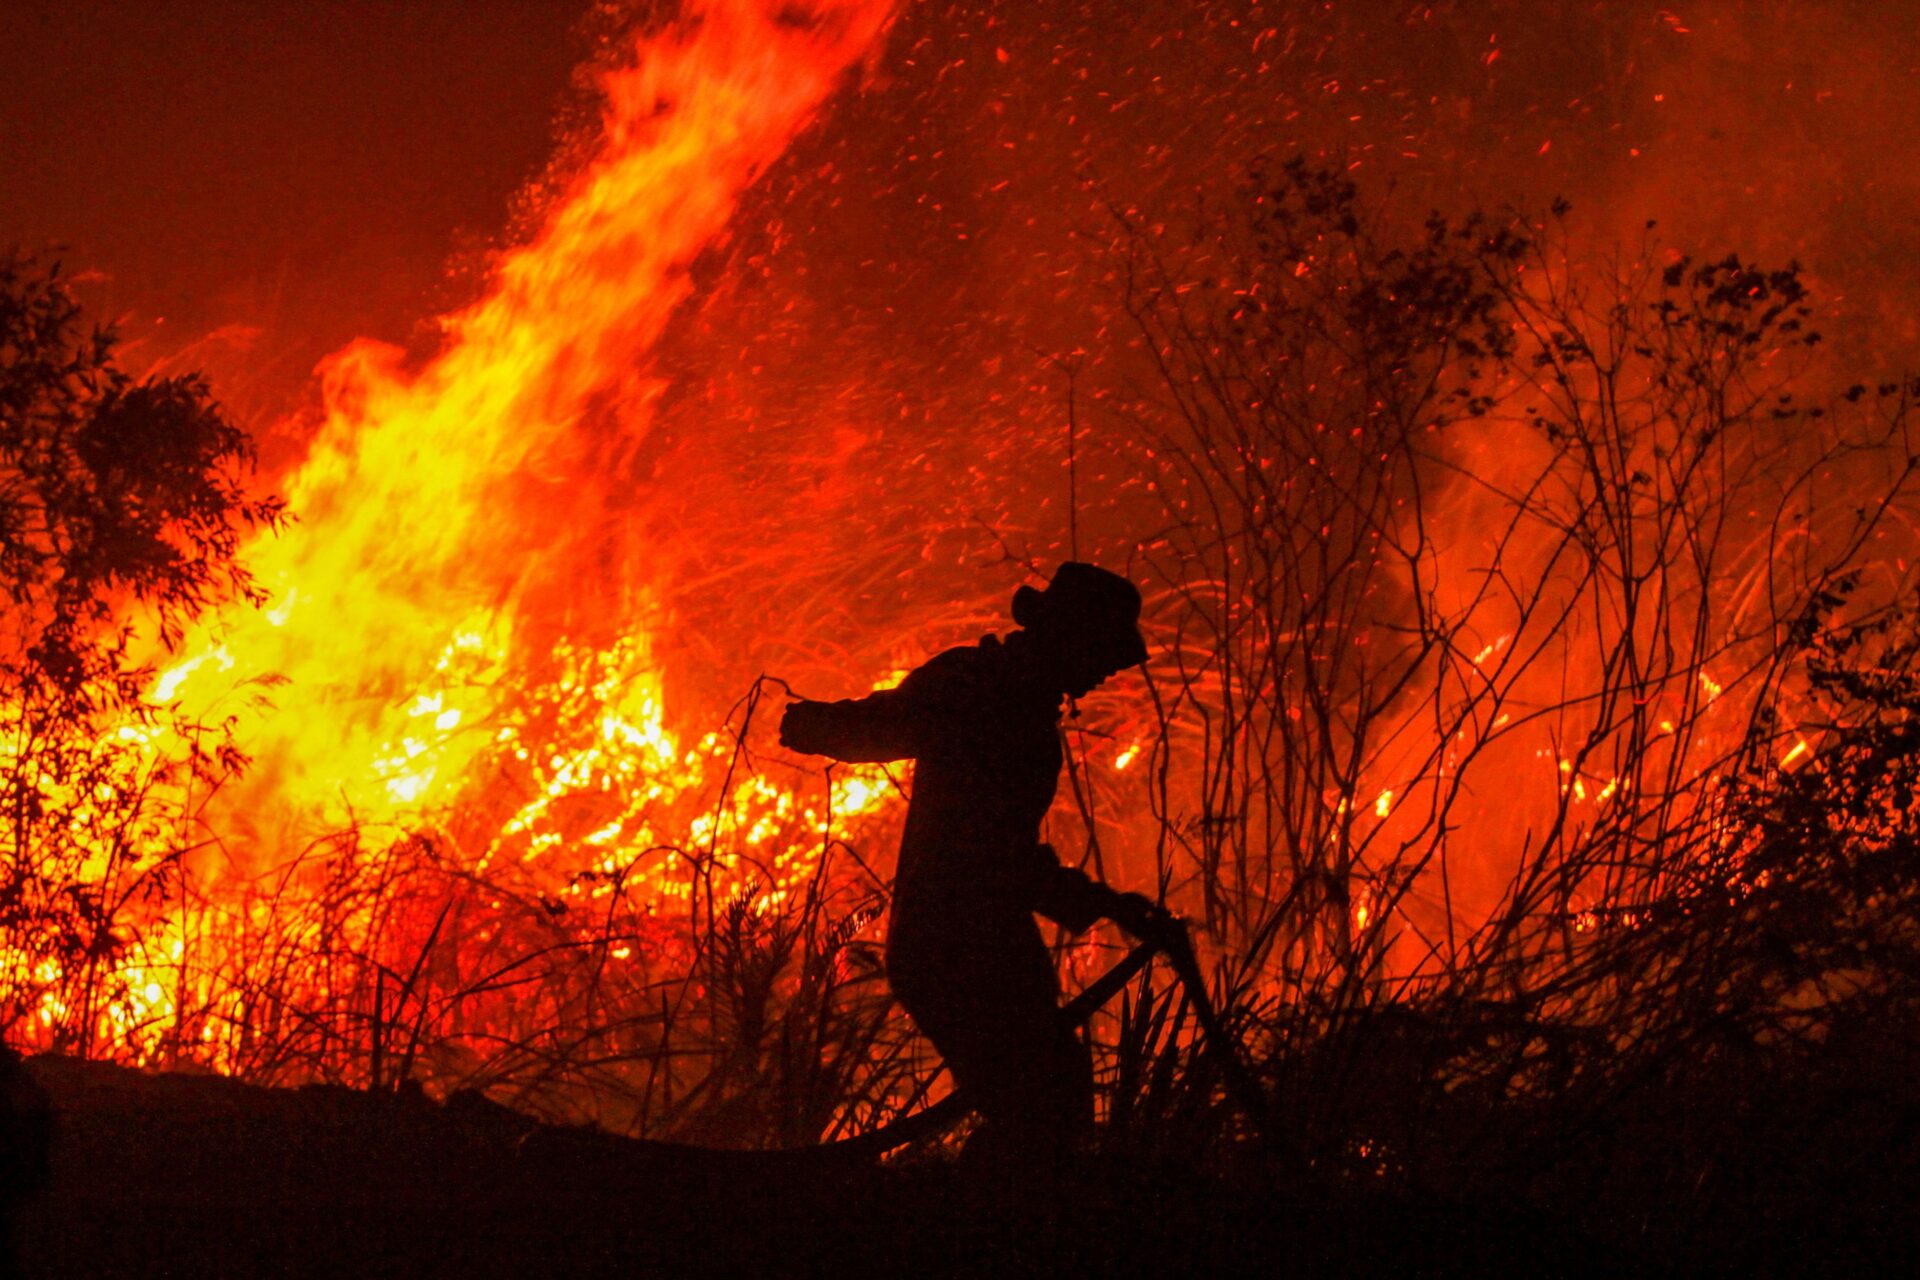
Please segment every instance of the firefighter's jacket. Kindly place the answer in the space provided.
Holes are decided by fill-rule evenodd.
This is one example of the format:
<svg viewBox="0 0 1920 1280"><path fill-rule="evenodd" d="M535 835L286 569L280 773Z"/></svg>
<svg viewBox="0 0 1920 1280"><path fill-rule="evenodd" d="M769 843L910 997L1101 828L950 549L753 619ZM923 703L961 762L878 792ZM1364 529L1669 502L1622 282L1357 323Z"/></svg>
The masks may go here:
<svg viewBox="0 0 1920 1280"><path fill-rule="evenodd" d="M923 664L895 688L850 701L793 703L782 726L788 746L854 763L916 761L897 871L893 907L894 934L936 925L940 918L1014 910L1042 914L1077 933L1098 919L1112 892L1059 863L1052 849L1039 841L1041 824L1054 797L1062 762L1059 728L1061 693L1034 678L1016 646L987 635L978 645L947 650Z"/></svg>

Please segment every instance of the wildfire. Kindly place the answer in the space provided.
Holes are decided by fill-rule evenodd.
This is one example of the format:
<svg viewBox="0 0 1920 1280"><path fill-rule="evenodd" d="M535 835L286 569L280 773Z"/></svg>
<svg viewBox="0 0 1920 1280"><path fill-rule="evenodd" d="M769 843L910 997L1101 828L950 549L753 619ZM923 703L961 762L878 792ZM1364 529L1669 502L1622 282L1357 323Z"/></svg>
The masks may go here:
<svg viewBox="0 0 1920 1280"><path fill-rule="evenodd" d="M362 340L332 357L322 369L325 415L305 461L283 485L297 525L243 552L274 600L266 612L233 609L210 621L151 686L149 700L209 721L226 713L236 690L270 681L266 703L242 735L256 765L226 804L256 830L400 826L453 805L495 812L474 866L554 861L550 880L571 894L607 893L607 880L570 880L583 870L685 895L665 859L634 868L670 838L665 815L722 778L734 740L715 732L686 747L667 726L667 698L651 658L645 588L609 587L591 458L609 430L628 440L645 433L657 386L646 374L648 353L691 288L689 264L724 233L743 190L779 155L887 31L893 0L817 0L806 5L700 0L667 30L641 37L628 60L601 75L600 141L525 244L499 258L486 296L445 320L441 352L415 369L397 348ZM782 895L816 853L828 817L762 780L748 780L691 826L691 845L764 844L795 823L814 835L768 860L765 894ZM172 1017L164 947L154 968L128 958L122 975L132 1003L100 1013L106 1039ZM883 804L884 779L841 776L830 799L841 817ZM563 624L578 593L619 602L576 640ZM165 921L174 965L183 953L181 922ZM43 1023L71 1011L45 1008Z"/></svg>
<svg viewBox="0 0 1920 1280"><path fill-rule="evenodd" d="M166 835L168 850L194 845L188 890L155 905L115 964L114 994L98 1007L70 995L76 976L24 950L3 959L47 989L29 1020L46 1029L82 1022L127 1058L169 1027L228 1067L250 1028L249 994L216 991L205 976L258 939L338 928L364 941L359 975L320 974L322 996L371 983L376 1027L434 950L446 908L422 890L396 924L385 900L344 894L326 922L276 916L272 894L316 853L405 883L412 867L382 862L409 840L498 914L517 906L616 972L635 972L677 944L609 923L617 912L767 911L803 899L849 822L885 811L901 788L885 768L840 768L799 780L745 766L754 702L721 729L675 705L663 678L649 556L607 479L650 429L666 376L651 363L703 252L724 241L744 195L887 34L894 0L688 0L678 21L639 38L627 58L601 74L598 146L557 190L525 244L500 256L484 297L445 320L439 353L421 362L373 341L343 349L322 368L323 412L306 459L282 484L298 524L244 550L272 602L211 619L149 687L149 703L210 725L237 713L251 771L190 811L211 837ZM1233 665L1234 629L1211 658L1174 655L1188 700L1252 698L1246 720L1205 721L1203 742L1264 744L1200 767L1203 804L1167 803L1166 848L1228 849L1255 860L1284 851L1315 867L1311 911L1347 910L1343 928L1413 950L1443 910L1466 918L1500 900L1486 868L1548 826L1565 848L1603 829L1635 830L1656 773L1676 778L1751 709L1750 677L1592 661L1608 627L1571 612L1546 637L1518 602L1471 583L1561 584L1561 567L1512 530L1558 527L1550 495L1520 526L1506 519L1506 493L1558 493L1557 463L1476 424L1442 442L1483 486L1436 487L1431 601L1447 641L1432 704L1443 736L1434 747L1409 697L1358 720L1301 699L1263 724L1260 698L1291 689L1261 664ZM1187 786L1186 722L1161 721L1162 739L1137 711L1100 754L1128 786ZM1293 795L1295 761L1273 742L1329 753L1350 736L1373 745ZM1431 854L1445 894L1430 904L1380 866ZM180 747L155 721L112 730L150 764ZM1447 838L1467 821L1473 865L1447 869ZM1316 283L1340 263L1310 255L1280 275ZM1343 635L1362 654L1385 639L1384 625L1354 623ZM1286 626L1273 592L1252 592L1249 615ZM1618 918L1604 899L1573 916L1577 933ZM492 957L449 985L492 991ZM897 653L873 689L897 686L916 655ZM468 920L462 942L487 943L499 923ZM998 429L1019 436L1032 421L996 407ZM1315 442L1303 465L1331 473L1314 417ZM1402 585L1382 571L1366 590L1387 599ZM101 782L101 808L139 778ZM1815 749L1802 738L1779 761L1789 769ZM1624 762L1613 746L1658 737ZM1250 510L1286 504L1294 481ZM857 367L836 400L858 402Z"/></svg>
<svg viewBox="0 0 1920 1280"><path fill-rule="evenodd" d="M630 64L603 76L602 147L558 199L532 242L502 257L489 295L445 321L446 348L418 372L405 368L399 351L364 341L337 355L325 370L327 414L306 460L285 487L300 524L284 538L259 540L246 554L280 604L271 615L228 614L211 627L208 642L164 675L153 696L197 706L231 687L231 674L285 676L275 713L253 739L262 784L284 803L325 808L344 790L363 816L378 797L390 812L454 799L477 752L501 730L500 679L550 639L533 607L593 578L581 574L596 494L581 492L579 460L591 446L587 419L612 397L625 433L645 431L645 355L689 290L689 262L724 231L741 191L787 144L885 28L892 6L870 0L817 4L803 23L781 6L714 0L639 48ZM647 668L645 642L628 637L600 658L604 680L624 681ZM638 696L656 704L646 746L659 747L658 689ZM645 621L645 599L634 601L626 623Z"/></svg>

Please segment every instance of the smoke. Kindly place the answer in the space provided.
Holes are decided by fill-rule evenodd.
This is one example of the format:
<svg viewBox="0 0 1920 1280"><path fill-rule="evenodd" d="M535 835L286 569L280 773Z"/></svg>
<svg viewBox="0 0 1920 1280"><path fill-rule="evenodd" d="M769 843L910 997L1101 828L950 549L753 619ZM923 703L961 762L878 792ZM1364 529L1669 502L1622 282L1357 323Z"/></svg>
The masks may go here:
<svg viewBox="0 0 1920 1280"><path fill-rule="evenodd" d="M688 686L716 696L772 663L830 692L990 625L1029 556L1043 568L1067 554L1065 379L1053 359L1082 351L1081 396L1097 395L1118 339L1104 287L1110 203L1175 220L1202 202L1218 205L1256 157L1299 153L1350 168L1370 200L1405 220L1475 206L1539 211L1557 196L1572 202L1575 232L1598 252L1637 253L1647 221L1673 250L1804 262L1830 311L1827 325L1891 364L1911 338L1920 269L1912 216L1917 178L1895 135L1920 110L1913 14L1889 17L1874 6L1513 4L1362 6L1145 2L1124 8L1079 4L921 4L906 12L874 91L845 102L761 181L661 350L670 385L651 440L633 470L663 595L690 638ZM1124 549L1130 531L1101 527L1117 476L1083 475L1080 498L1094 538ZM1095 409L1080 420L1088 441L1122 429ZM850 646L863 661L836 676Z"/></svg>

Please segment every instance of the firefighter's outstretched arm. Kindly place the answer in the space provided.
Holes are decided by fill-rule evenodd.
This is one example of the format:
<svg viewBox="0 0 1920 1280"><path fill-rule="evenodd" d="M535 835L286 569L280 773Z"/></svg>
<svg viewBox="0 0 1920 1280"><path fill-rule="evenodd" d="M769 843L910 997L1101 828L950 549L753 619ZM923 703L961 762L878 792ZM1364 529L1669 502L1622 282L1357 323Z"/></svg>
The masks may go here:
<svg viewBox="0 0 1920 1280"><path fill-rule="evenodd" d="M797 751L827 755L846 763L877 763L919 757L929 743L939 737L953 716L964 712L970 657L964 650L950 650L925 662L893 689L877 691L862 698L828 702L799 699L787 706L780 727L781 744Z"/></svg>
<svg viewBox="0 0 1920 1280"><path fill-rule="evenodd" d="M847 763L880 763L917 756L923 735L924 709L910 690L895 689L876 692L863 698L829 702L798 700L787 706L780 725L780 742L797 751L828 756Z"/></svg>

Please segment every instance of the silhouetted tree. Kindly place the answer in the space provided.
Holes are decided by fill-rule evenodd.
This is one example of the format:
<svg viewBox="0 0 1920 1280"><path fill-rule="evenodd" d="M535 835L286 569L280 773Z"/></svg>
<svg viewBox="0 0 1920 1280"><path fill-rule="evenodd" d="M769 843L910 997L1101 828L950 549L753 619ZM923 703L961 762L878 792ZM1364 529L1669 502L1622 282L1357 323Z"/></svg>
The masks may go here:
<svg viewBox="0 0 1920 1280"><path fill-rule="evenodd" d="M1119 405L1162 523L1137 549L1154 594L1157 741L1149 765L1162 879L1212 937L1225 1004L1268 1073L1276 1111L1327 1168L1455 1190L1519 1179L1578 1124L1602 1125L1654 1079L1670 1098L1713 1097L1706 1072L1764 1047L1889 1020L1913 951L1902 859L1912 777L1899 699L1847 701L1830 619L1864 625L1911 592L1914 384L1844 387L1849 368L1824 354L1799 270L1674 254L1649 237L1635 252L1601 253L1570 235L1564 207L1541 219L1392 220L1341 174L1294 161L1252 178L1236 203L1180 221L1121 210L1113 263L1139 385ZM1122 1028L1115 1114L1166 1119L1203 1110L1177 1089L1178 1019L1148 1002ZM1875 678L1911 682L1915 650L1883 643ZM1660 1147L1673 1186L1704 1176L1691 1148Z"/></svg>
<svg viewBox="0 0 1920 1280"><path fill-rule="evenodd" d="M199 376L135 379L116 365L114 332L86 322L58 267L44 269L18 255L0 258L0 596L5 600L0 656L0 934L8 953L0 972L0 1027L36 1011L55 1040L86 1045L105 962L119 946L113 927L120 908L182 849L181 810L172 800L187 779L213 779L237 769L242 759L222 732L191 724L143 697L154 671L140 653L163 653L197 614L223 600L259 601L261 592L236 556L244 532L282 519L280 501L250 495L243 479L253 460L248 437L220 411Z"/></svg>

